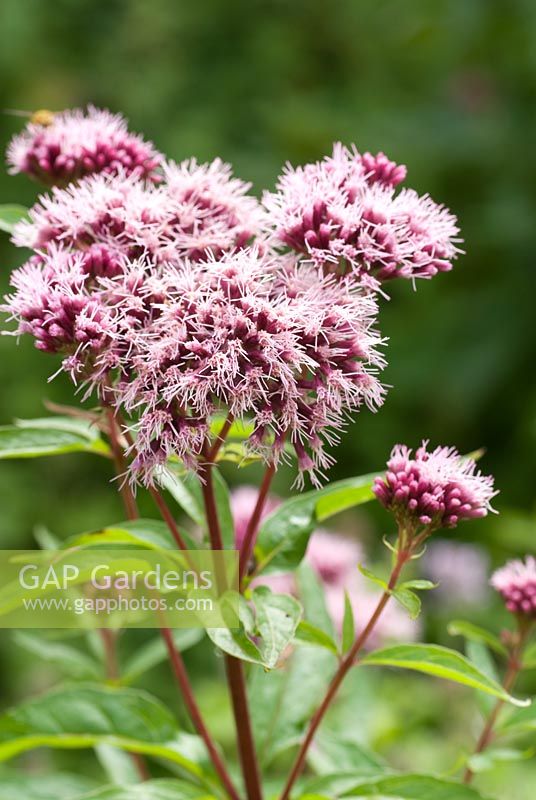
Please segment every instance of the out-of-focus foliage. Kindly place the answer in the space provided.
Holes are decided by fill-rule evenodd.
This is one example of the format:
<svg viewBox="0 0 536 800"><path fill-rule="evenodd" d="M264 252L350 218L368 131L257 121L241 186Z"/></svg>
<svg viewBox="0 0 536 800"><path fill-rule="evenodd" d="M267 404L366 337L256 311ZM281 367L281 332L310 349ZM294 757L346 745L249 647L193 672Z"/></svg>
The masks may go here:
<svg viewBox="0 0 536 800"><path fill-rule="evenodd" d="M343 478L381 467L394 441L453 443L464 453L486 445L485 470L494 474L501 493L494 503L502 515L474 525L474 535L490 546L495 559L534 547L534 474L536 449L533 218L536 208L536 150L533 143L536 118L536 5L528 0L414 0L330 0L207 0L197 3L175 0L3 0L0 9L0 109L59 109L91 103L124 112L132 124L172 158L221 156L233 163L239 176L252 181L257 192L272 185L285 160L297 163L323 156L337 138L365 150L381 150L409 167L408 184L446 203L460 218L467 253L450 273L429 283L393 285L391 300L382 306L381 327L389 339L386 381L393 386L383 410L375 416L365 412L342 443L331 479ZM61 458L0 463L0 546L30 546L33 525L41 522L63 538L122 519L120 503L106 483L111 474L107 462L81 453ZM386 676L374 705L357 686L364 710L370 709L370 738L397 766L448 769L460 745L468 746L467 729L473 722L461 696L453 695L461 715L456 723L449 691L406 677L402 694L399 680ZM20 343L0 338L1 367L0 423L9 424L13 417L43 417L42 398L69 403L73 391L63 376L46 385L57 363L33 349L30 339ZM522 798L535 769L527 762L496 770L490 789L496 796ZM207 673L203 703L212 711L214 732L229 741L231 725L223 710L223 686ZM0 203L31 204L38 190L23 176L12 178L0 171ZM10 673L30 677L34 690L48 684L46 671L27 671L27 655L4 647ZM0 289L6 290L9 270L25 258L1 236ZM2 148L24 122L13 115L0 116ZM205 645L188 655L197 674L204 675ZM174 703L164 666L151 678ZM444 637L447 617L439 612L429 617ZM490 612L483 607L471 620L482 623ZM22 690L12 679L3 686L16 695ZM283 495L289 484L282 474L277 489ZM378 516L377 531L383 533L388 519ZM453 749L438 756L448 739Z"/></svg>

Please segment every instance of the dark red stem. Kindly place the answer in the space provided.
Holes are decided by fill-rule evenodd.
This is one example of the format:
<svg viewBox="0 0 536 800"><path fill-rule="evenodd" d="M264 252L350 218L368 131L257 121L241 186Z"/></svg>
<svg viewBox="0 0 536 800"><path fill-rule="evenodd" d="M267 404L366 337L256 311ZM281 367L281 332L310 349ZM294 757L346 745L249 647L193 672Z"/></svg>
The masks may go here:
<svg viewBox="0 0 536 800"><path fill-rule="evenodd" d="M240 551L240 568L239 577L241 583L247 574L248 568L253 552L257 533L262 514L267 500L269 491L276 469L274 464L269 464L266 469L261 485L254 510L248 523L243 542Z"/></svg>

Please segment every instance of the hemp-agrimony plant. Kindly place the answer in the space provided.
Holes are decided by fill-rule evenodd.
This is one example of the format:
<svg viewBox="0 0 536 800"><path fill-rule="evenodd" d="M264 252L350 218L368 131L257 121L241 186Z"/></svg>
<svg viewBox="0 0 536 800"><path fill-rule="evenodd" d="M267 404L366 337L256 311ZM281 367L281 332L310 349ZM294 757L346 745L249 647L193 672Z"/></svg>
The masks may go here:
<svg viewBox="0 0 536 800"><path fill-rule="evenodd" d="M379 410L387 390L381 381L386 343L378 329L378 309L393 279L431 278L451 269L461 242L455 216L428 197L399 187L407 171L380 153L375 156L336 144L331 155L300 168L287 167L275 187L258 201L222 161L173 163L128 128L123 118L89 107L87 111L39 112L10 144L7 157L11 172L22 172L48 187L27 214L6 206L0 215L15 244L34 252L13 274L3 309L15 324L13 333L32 335L37 348L62 359L59 366L93 407L65 408L58 415L4 429L0 455L23 457L86 449L113 458L127 523L112 521L97 542L154 547L157 527L166 524L168 548L239 549L239 627L206 630L216 650L222 653L236 727L236 757L222 753L199 706L181 652L184 640L162 623L163 646L196 735L185 736L161 702L125 685L158 660L155 647L122 673L118 631L101 630L106 682L63 687L6 713L0 755L4 759L37 746L66 747L114 748L130 754L140 782L83 793L88 798L281 797L373 797L468 800L481 796L468 784L480 769L495 735L511 735L535 718L529 707L505 715L505 704L522 704L509 695L518 673L532 663L525 658L536 616L536 571L534 559L499 570L492 579L517 624L500 639L466 622L456 629L508 660L504 685L457 651L431 644L400 642L372 650L387 639L404 640L402 621L382 633L382 623L397 606L414 619L421 609L417 591L434 588L425 578L401 578L437 531L489 514L494 482L453 447L394 447L385 471L330 484L325 481L337 442L359 410ZM396 772L338 730L329 756L316 736L348 673L362 665L406 668L457 682L497 698L478 739L455 767L460 779ZM335 576L357 572L356 544L325 531L311 535L322 519L375 498L392 514L394 538L386 537L393 565L386 581L361 567L377 592L339 594L340 614L333 614ZM227 490L218 468L222 462L264 462L264 478L233 526ZM302 491L307 475L315 488L280 503L269 490L280 463L297 464L296 488ZM155 502L155 520L138 520L137 492L148 491ZM169 496L196 525L188 530L181 524ZM92 547L92 538L71 539L67 546ZM167 763L170 778L159 777Z"/></svg>

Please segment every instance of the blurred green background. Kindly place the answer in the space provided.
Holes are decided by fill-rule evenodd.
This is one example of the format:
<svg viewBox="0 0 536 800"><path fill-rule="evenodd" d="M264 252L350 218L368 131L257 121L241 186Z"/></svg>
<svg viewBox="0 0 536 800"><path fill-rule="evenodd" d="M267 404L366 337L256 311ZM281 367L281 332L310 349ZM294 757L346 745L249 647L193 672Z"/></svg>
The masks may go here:
<svg viewBox="0 0 536 800"><path fill-rule="evenodd" d="M495 502L502 515L460 530L462 537L488 542L494 561L535 549L534 486L536 441L534 302L534 218L536 207L536 4L530 0L330 0L182 0L3 0L0 11L1 64L0 108L56 110L91 103L125 113L134 129L142 132L173 159L222 157L233 163L237 175L253 182L255 192L272 187L284 161L298 163L322 157L337 139L374 152L381 150L409 167L408 185L445 203L459 216L467 252L451 273L418 285L416 293L406 281L390 287L391 300L382 304L381 329L390 340L385 381L393 387L380 414L363 413L339 449L333 479L380 468L394 442L455 443L463 452L486 446L482 468L495 474L501 493ZM63 536L121 518L121 507L107 484L107 465L88 455L30 462L5 462L0 465L0 542L3 547L29 545L34 524L43 523ZM46 385L57 364L33 349L31 342L1 338L2 383L0 421L43 415L42 398L69 403L73 391L64 376ZM0 173L0 202L32 203L37 190L25 177L10 178ZM7 287L10 269L25 257L2 238L0 288ZM20 118L0 116L2 148L21 125ZM279 492L288 490L288 474L279 478ZM372 510L378 530L388 519Z"/></svg>

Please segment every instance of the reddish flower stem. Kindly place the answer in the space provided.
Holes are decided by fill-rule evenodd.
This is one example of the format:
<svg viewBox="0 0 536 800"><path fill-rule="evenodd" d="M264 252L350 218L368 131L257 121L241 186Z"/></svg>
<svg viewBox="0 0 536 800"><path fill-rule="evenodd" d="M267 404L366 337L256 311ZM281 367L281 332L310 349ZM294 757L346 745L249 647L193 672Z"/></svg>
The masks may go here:
<svg viewBox="0 0 536 800"><path fill-rule="evenodd" d="M291 791L296 780L301 773L305 763L306 756L317 730L348 672L355 665L358 654L366 643L391 596L391 592L395 587L405 564L411 556L411 551L402 548L397 554L397 558L390 577L387 590L383 593L372 615L363 631L359 634L345 657L340 661L339 666L330 684L322 702L311 719L306 735L301 745L292 769L286 783L280 800L288 800Z"/></svg>
<svg viewBox="0 0 536 800"><path fill-rule="evenodd" d="M531 626L520 627L518 634L518 640L511 650L506 671L502 685L506 692L510 692L522 668L522 655L529 631ZM478 754L484 751L492 741L494 733L494 729L498 716L505 701L500 698L493 708L486 722L475 747L474 754ZM463 782L468 785L472 780L474 776L474 772L468 766L464 772Z"/></svg>
<svg viewBox="0 0 536 800"><path fill-rule="evenodd" d="M124 478L127 468L127 464L119 438L119 426L112 408L107 408L110 441L117 478L120 482L119 489L123 502L128 520L133 520L139 517L137 506L134 496L128 482Z"/></svg>
<svg viewBox="0 0 536 800"><path fill-rule="evenodd" d="M238 743L239 756L247 794L248 800L262 800L261 782L250 716L245 677L241 661L227 654L225 660L227 680L232 704ZM214 490L212 471L212 464L205 460L200 466L200 477L211 544L213 550L223 550L223 543Z"/></svg>
<svg viewBox="0 0 536 800"><path fill-rule="evenodd" d="M196 729L204 741L214 766L231 800L241 800L227 772L226 768L206 726L194 697L192 689L185 667L184 662L174 644L171 631L167 628L162 628L161 633L166 645L174 674L181 689L182 695L190 716Z"/></svg>
<svg viewBox="0 0 536 800"><path fill-rule="evenodd" d="M266 469L261 485L254 510L249 520L243 542L241 547L239 560L240 564L239 579L241 584L247 573L249 564L252 556L259 524L268 496L269 491L276 469L275 464L269 464Z"/></svg>
<svg viewBox="0 0 536 800"><path fill-rule="evenodd" d="M201 714L193 693L184 662L173 641L172 634L168 628L162 627L160 631L166 645L171 665L192 721L198 733L203 740L210 756L214 767L231 800L240 800L240 796L235 788L227 770ZM181 550L187 550L186 544L164 499L158 490L153 488L151 493L164 520L178 545ZM142 758L136 761L142 780L146 779L147 770ZM113 413L110 418L111 428L116 430L114 441L119 442L116 426L118 423ZM132 439L126 431L125 436L128 442L132 445ZM124 460L124 453L121 448L121 455ZM136 510L136 518L140 517Z"/></svg>

